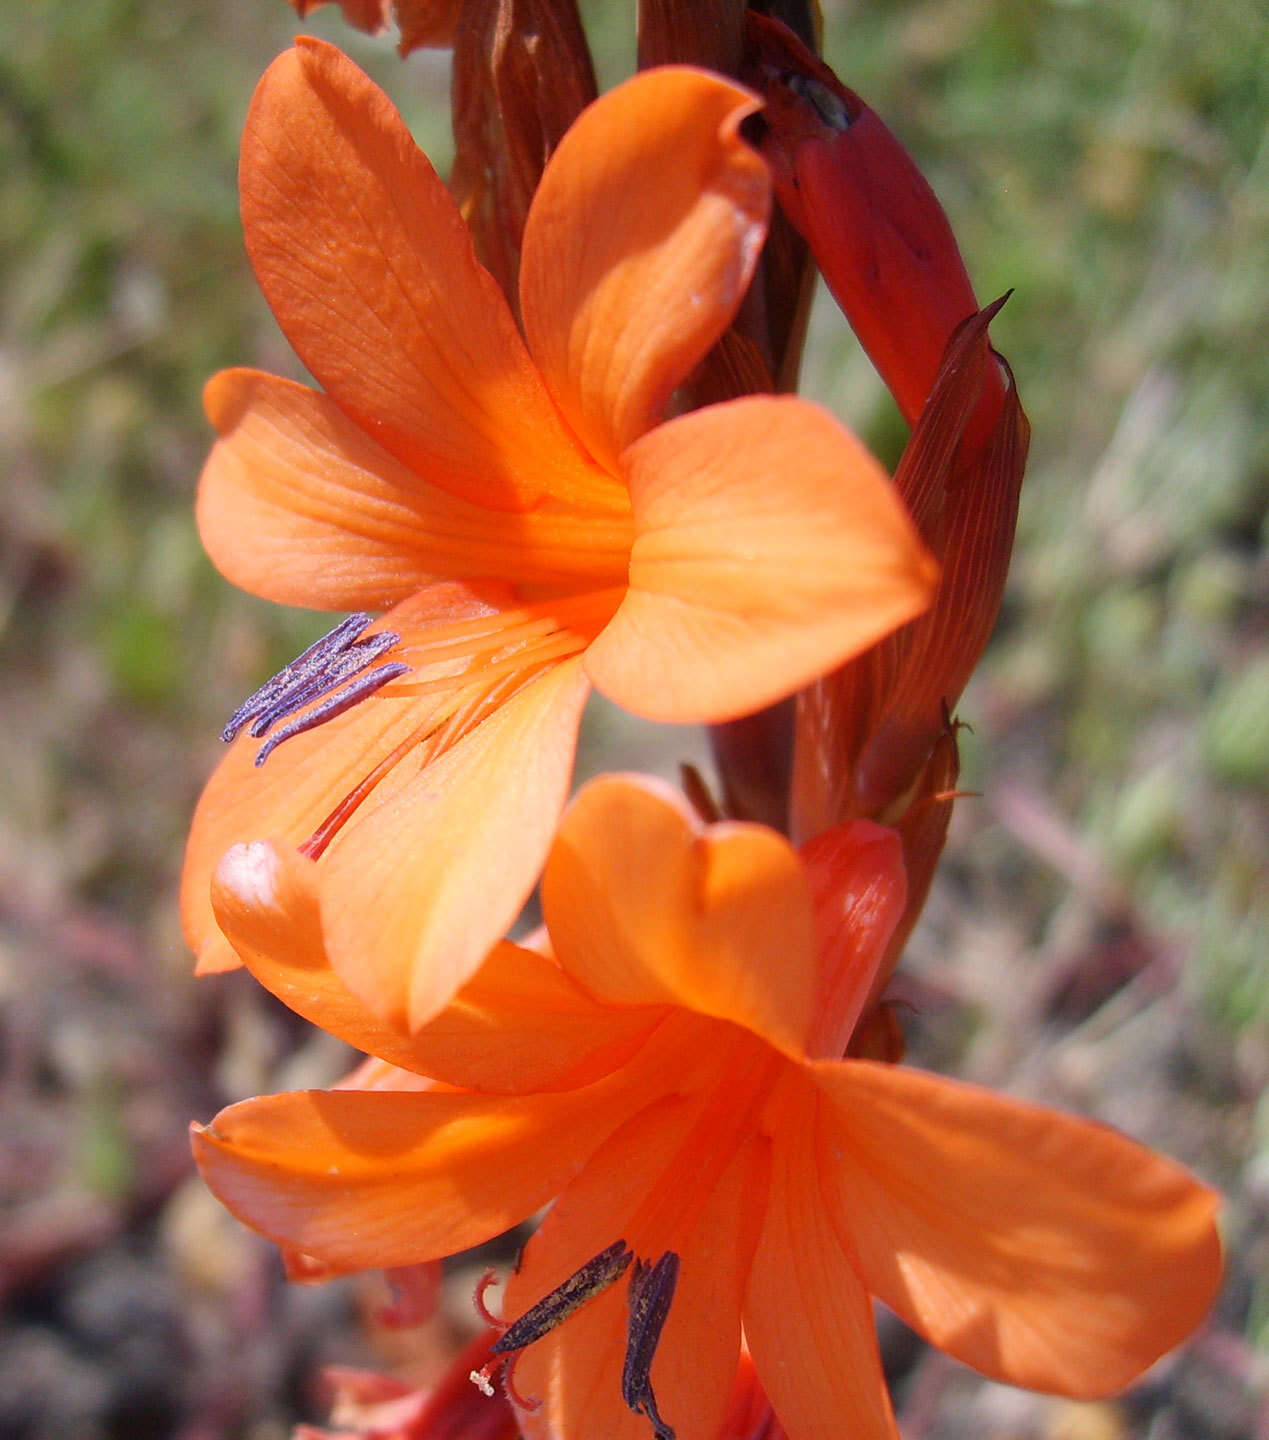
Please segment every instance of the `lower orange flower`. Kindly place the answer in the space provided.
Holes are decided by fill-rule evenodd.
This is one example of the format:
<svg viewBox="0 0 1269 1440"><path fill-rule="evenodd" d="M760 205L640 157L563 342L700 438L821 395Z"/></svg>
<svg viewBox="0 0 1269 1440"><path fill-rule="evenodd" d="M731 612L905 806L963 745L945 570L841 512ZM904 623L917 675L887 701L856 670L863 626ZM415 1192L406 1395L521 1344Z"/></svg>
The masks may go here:
<svg viewBox="0 0 1269 1440"><path fill-rule="evenodd" d="M873 1334L872 1296L882 1300L933 1343L992 1378L1082 1398L1121 1389L1200 1322L1221 1275L1215 1194L1182 1169L1105 1127L924 1073L841 1056L905 900L898 837L858 820L807 863L775 832L731 822L704 828L667 789L616 776L587 786L566 813L542 881L551 956L503 943L443 1012L410 1038L375 1019L327 964L310 861L264 843L236 848L220 866L214 891L219 921L258 979L304 1015L393 1065L453 1088L304 1092L233 1105L193 1138L208 1185L240 1218L277 1241L342 1268L404 1266L459 1251L515 1225L555 1198L504 1294L508 1347L523 1345L513 1383L526 1436L629 1438L674 1432L680 1440L714 1440L729 1404L743 1334L776 1417L793 1440L896 1437ZM808 878L806 863L831 865L831 877Z"/></svg>

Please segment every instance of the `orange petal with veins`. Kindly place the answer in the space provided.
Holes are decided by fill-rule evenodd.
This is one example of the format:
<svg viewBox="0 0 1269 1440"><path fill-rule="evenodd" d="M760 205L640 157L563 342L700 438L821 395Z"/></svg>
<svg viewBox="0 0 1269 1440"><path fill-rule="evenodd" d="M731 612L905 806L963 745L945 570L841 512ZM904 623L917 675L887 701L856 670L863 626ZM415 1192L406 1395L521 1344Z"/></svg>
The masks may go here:
<svg viewBox="0 0 1269 1440"><path fill-rule="evenodd" d="M228 579L257 595L285 604L335 610L382 610L435 580L493 576L506 583L613 586L624 583L631 533L629 517L556 509L521 512L489 510L452 494L394 458L325 395L284 379L249 370L228 370L212 378L203 395L207 413L220 434L200 478L197 512L200 536L212 560Z"/></svg>
<svg viewBox="0 0 1269 1440"><path fill-rule="evenodd" d="M351 993L329 964L320 925L317 864L291 849L258 842L230 850L217 868L212 894L216 917L227 938L257 980L298 1014L358 1049L414 1073L434 1077L458 1088L506 1093L571 1088L590 1083L629 1058L658 1016L598 1006L550 958L500 941L448 1007L412 1038L382 1021ZM393 1088L375 1078L373 1088Z"/></svg>
<svg viewBox="0 0 1269 1440"><path fill-rule="evenodd" d="M511 925L538 878L569 788L581 713L589 688L577 658L551 665L431 763L415 765L407 757L337 835L323 858L322 920L330 961L350 989L387 1022L413 1032L434 1017L475 971L496 941Z"/></svg>
<svg viewBox="0 0 1269 1440"><path fill-rule="evenodd" d="M240 182L245 240L261 288L297 354L340 408L399 460L453 493L491 508L520 510L546 494L605 502L616 487L587 461L562 423L530 360L502 292L474 257L470 237L450 196L382 91L337 49L316 40L301 39L271 65L255 92L243 133Z"/></svg>
<svg viewBox="0 0 1269 1440"><path fill-rule="evenodd" d="M742 299L766 233L770 191L765 164L738 136L739 122L756 107L752 94L707 72L669 67L635 76L583 112L555 151L534 198L524 232L520 290L523 321L530 349L565 417L600 463L615 470L620 452L659 420L671 394L725 330Z"/></svg>
<svg viewBox="0 0 1269 1440"><path fill-rule="evenodd" d="M616 1005L674 1005L734 1022L798 1054L811 1023L816 964L809 894L797 853L772 830L738 823L701 827L676 792L644 778L611 776L592 781L579 793L563 819L542 880L543 911L559 962L592 994Z"/></svg>
<svg viewBox="0 0 1269 1440"><path fill-rule="evenodd" d="M1102 1397L1122 1389L1194 1329L1211 1305L1222 1275L1216 1194L1179 1166L1108 1128L957 1082L895 1066L862 1061L814 1066L815 1078L833 1107L822 1134L820 1194L855 1247L868 1288L933 1344L993 1379L1076 1398Z"/></svg>
<svg viewBox="0 0 1269 1440"><path fill-rule="evenodd" d="M401 1266L446 1256L486 1240L523 1221L561 1189L624 1116L601 1086L546 1096L514 1097L448 1093L399 1093L379 1091L307 1091L248 1100L222 1111L209 1126L192 1128L193 1153L209 1189L240 1219L271 1239L346 1270Z"/></svg>
<svg viewBox="0 0 1269 1440"><path fill-rule="evenodd" d="M764 1225L752 1264L744 1307L745 1336L758 1374L789 1440L841 1440L846 1416L852 1440L898 1440L876 1342L871 1301L858 1272L833 1229L820 1196L821 1181L815 1141L816 1112L821 1102L803 1078L795 1076L769 1109L767 1124L773 1135L772 1171Z"/></svg>
<svg viewBox="0 0 1269 1440"><path fill-rule="evenodd" d="M614 618L588 649L586 667L597 688L619 704L646 718L684 723L728 720L781 698L860 651L926 607L937 573L883 470L858 441L821 408L792 397L751 397L696 411L661 425L637 442L624 456L634 511L635 537L630 559L630 588Z"/></svg>

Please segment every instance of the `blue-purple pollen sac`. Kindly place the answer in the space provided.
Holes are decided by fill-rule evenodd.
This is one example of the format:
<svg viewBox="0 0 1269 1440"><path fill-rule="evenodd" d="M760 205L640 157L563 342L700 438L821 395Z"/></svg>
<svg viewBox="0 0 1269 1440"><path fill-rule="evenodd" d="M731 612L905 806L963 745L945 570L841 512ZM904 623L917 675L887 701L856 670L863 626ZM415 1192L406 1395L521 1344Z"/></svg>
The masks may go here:
<svg viewBox="0 0 1269 1440"><path fill-rule="evenodd" d="M637 1259L630 1277L627 1297L629 1310L627 1346L622 1375L622 1400L633 1413L644 1415L651 1423L656 1440L675 1440L675 1431L660 1416L651 1383L651 1367L665 1322L668 1317L679 1274L680 1256L672 1251L665 1251L655 1263Z"/></svg>
<svg viewBox="0 0 1269 1440"><path fill-rule="evenodd" d="M526 1347L550 1332L590 1299L614 1283L630 1265L633 1256L623 1240L618 1240L587 1262L510 1325L490 1348L491 1355L508 1354Z"/></svg>
<svg viewBox="0 0 1269 1440"><path fill-rule="evenodd" d="M280 720L294 717L270 736L255 757L255 766L261 766L278 745L337 716L412 668L407 663L396 661L372 668L376 660L401 641L397 633L385 630L360 639L373 617L359 612L342 621L269 680L235 709L220 736L228 744L246 727L253 738L264 738ZM320 702L302 714L295 713L313 702Z"/></svg>
<svg viewBox="0 0 1269 1440"><path fill-rule="evenodd" d="M661 1418L653 1391L650 1372L661 1333L669 1313L678 1279L680 1256L668 1250L655 1262L636 1259L624 1240L618 1240L593 1257L507 1327L490 1348L491 1364L471 1377L487 1393L492 1394L490 1371L498 1362L504 1362L504 1382L510 1387L509 1371L519 1351L541 1339L629 1271L627 1345L621 1380L621 1397L630 1410L649 1419L656 1440L675 1440L675 1431Z"/></svg>

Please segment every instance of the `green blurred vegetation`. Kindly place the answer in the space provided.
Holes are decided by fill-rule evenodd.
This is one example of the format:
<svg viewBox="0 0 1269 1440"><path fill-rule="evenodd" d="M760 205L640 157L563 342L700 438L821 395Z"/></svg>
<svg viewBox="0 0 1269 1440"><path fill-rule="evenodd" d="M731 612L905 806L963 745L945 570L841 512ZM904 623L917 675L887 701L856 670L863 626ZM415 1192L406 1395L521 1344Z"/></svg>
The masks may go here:
<svg viewBox="0 0 1269 1440"><path fill-rule="evenodd" d="M1269 1127L1254 1101L1269 1078L1269 565L1265 560L1269 435L1269 145L1269 22L1261 0L894 0L826 5L826 56L911 147L949 210L981 299L1015 289L992 334L1013 365L1035 431L1014 567L997 640L964 703L966 786L986 794L967 822L973 860L952 859L952 882L1005 917L1010 936L1043 949L1061 926L1070 872L993 819L993 789L1020 784L1043 803L1145 929L1182 956L1182 991L1207 1029L1205 1043L1180 1058L1236 1117L1231 1130L1172 1147L1231 1189L1235 1237L1252 1225L1269 1183ZM174 985L187 974L173 904L184 827L232 705L320 629L321 620L254 602L219 579L201 553L191 520L194 485L209 439L198 396L208 374L232 363L298 373L251 279L239 237L234 180L238 131L255 79L297 28L284 0L37 1L0 8L0 620L5 632L5 683L0 689L0 897L71 913L84 906L122 918L162 954ZM814 314L805 382L893 463L904 438L896 413L831 305ZM341 44L384 83L438 163L447 151L446 57L396 58L390 43L351 34L331 6L303 26ZM106 1093L86 1114L78 1161L108 1190L127 1176ZM610 80L631 50L626 0L585 5ZM1269 1332L1269 1293L1252 1278L1240 1322L1253 1342Z"/></svg>

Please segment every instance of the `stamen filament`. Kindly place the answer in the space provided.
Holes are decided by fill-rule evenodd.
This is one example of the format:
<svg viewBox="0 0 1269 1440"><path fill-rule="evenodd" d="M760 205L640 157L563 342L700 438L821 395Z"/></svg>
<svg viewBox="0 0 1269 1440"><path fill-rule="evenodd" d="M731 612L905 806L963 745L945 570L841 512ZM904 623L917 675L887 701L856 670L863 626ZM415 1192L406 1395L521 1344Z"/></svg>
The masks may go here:
<svg viewBox="0 0 1269 1440"><path fill-rule="evenodd" d="M500 661L490 662L482 666L477 673L482 683L537 667L546 662L567 657L584 649L587 642L581 637L566 632L549 644L541 646L526 653L521 651ZM430 681L412 682L398 686L392 691L393 696L408 696L417 697L440 693L453 688L456 682L454 676Z"/></svg>
<svg viewBox="0 0 1269 1440"><path fill-rule="evenodd" d="M298 847L301 853L313 860L319 859L338 831L383 778L420 740L417 730L400 743L364 777L339 803L308 839Z"/></svg>
<svg viewBox="0 0 1269 1440"><path fill-rule="evenodd" d="M401 652L418 668L448 659L470 657L474 660L482 653L497 652L513 646L523 647L539 637L553 633L574 633L584 645L605 625L619 606L624 590L609 589L566 596L438 626L415 637Z"/></svg>
<svg viewBox="0 0 1269 1440"><path fill-rule="evenodd" d="M416 664L424 665L455 657L475 657L486 651L496 651L508 645L530 640L541 634L549 634L561 628L552 616L526 620L523 625L507 624L494 629L454 637L441 641L427 641L404 647L402 653L420 657Z"/></svg>
<svg viewBox="0 0 1269 1440"><path fill-rule="evenodd" d="M473 1303L481 1319L488 1325L495 1328L500 1327L502 1323L500 1317L494 1315L485 1302L485 1295L491 1286L497 1283L497 1272L491 1268L485 1270L477 1283L473 1296Z"/></svg>
<svg viewBox="0 0 1269 1440"><path fill-rule="evenodd" d="M471 684L455 691L438 711L431 712L420 726L416 727L355 786L298 849L309 858L317 860L351 816L390 771L416 748L420 749L419 764L424 765L458 739L514 692L521 677L512 674L491 687Z"/></svg>

